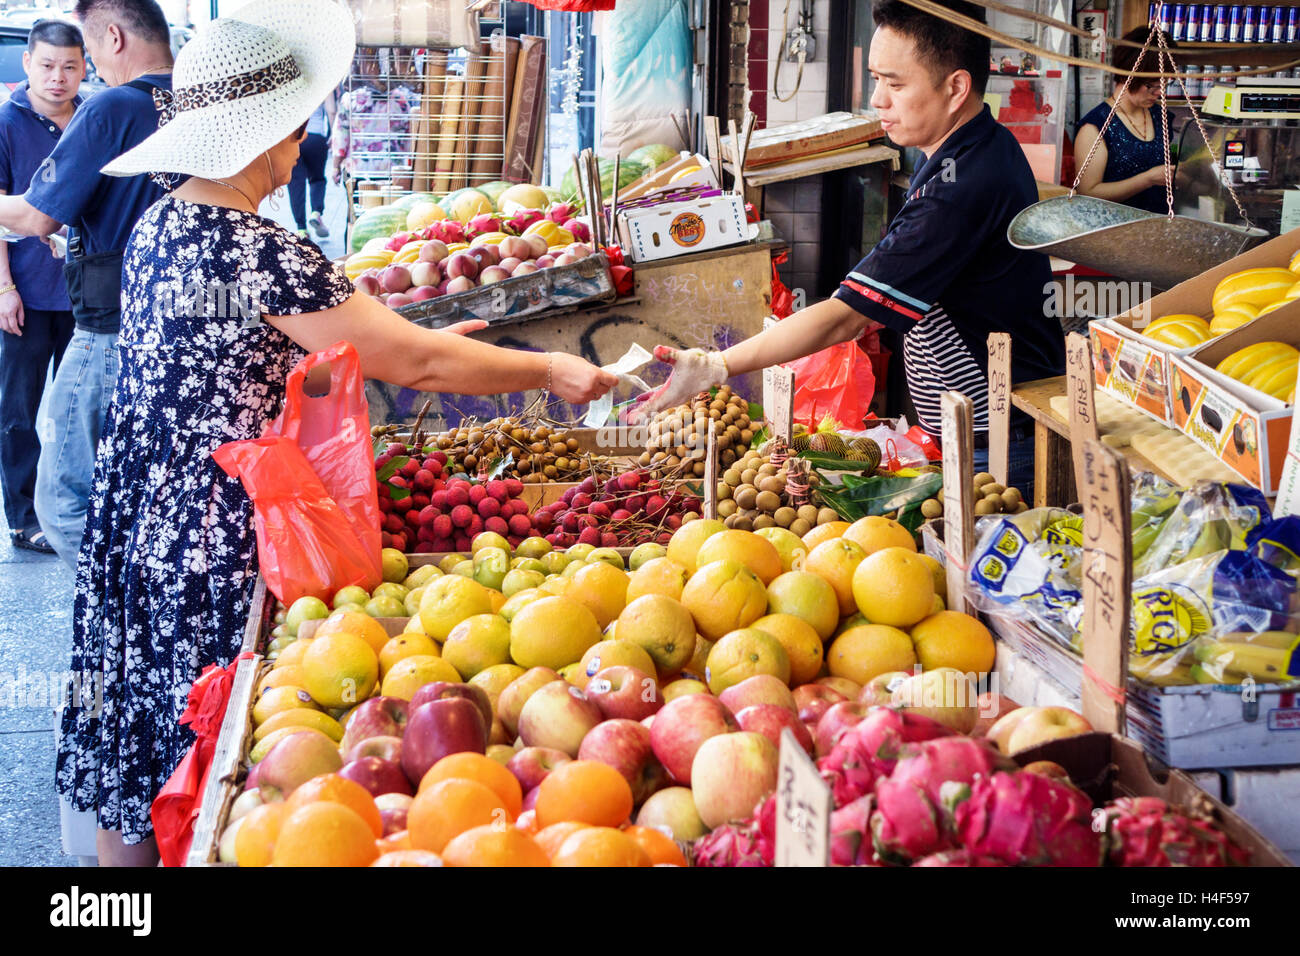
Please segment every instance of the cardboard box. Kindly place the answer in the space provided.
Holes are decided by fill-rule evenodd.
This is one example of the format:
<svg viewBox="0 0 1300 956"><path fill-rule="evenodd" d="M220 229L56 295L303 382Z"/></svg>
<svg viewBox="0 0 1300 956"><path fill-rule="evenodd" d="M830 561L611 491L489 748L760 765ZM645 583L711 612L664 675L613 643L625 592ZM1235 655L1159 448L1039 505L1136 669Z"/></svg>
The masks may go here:
<svg viewBox="0 0 1300 956"><path fill-rule="evenodd" d="M1280 341L1300 347L1300 303L1281 308L1172 359L1170 389L1173 400L1173 424L1267 494L1277 494L1288 449L1293 410L1283 402L1213 370L1225 358L1240 349L1259 342Z"/></svg>
<svg viewBox="0 0 1300 956"><path fill-rule="evenodd" d="M618 213L618 229L621 246L634 262L654 261L755 240L758 236L759 225L747 223L743 199L732 193L691 202L671 203Z"/></svg>
<svg viewBox="0 0 1300 956"><path fill-rule="evenodd" d="M1230 342L1237 342L1237 348L1264 339L1251 337L1260 333L1254 322L1192 349L1175 349L1144 338L1136 329L1161 316L1182 313L1212 317L1212 293L1221 280L1230 275L1251 268L1286 267L1300 244L1300 239L1288 233L1264 243L1164 292L1122 314L1089 324L1097 386L1170 426L1182 428L1175 405L1183 405L1183 420L1191 413L1180 391L1187 383L1185 375L1174 388L1174 365L1192 354L1215 355ZM1258 441L1253 456L1238 451L1232 456L1238 465L1221 454L1225 442L1233 437L1231 424L1225 432L1217 429L1214 441L1206 434L1187 433L1269 494L1275 492L1288 432L1283 432L1277 446L1269 448L1269 459L1258 454L1262 449ZM1237 383L1217 392L1213 401L1236 403L1242 396L1266 397ZM1263 318L1294 325L1300 317L1300 303L1292 303ZM1229 381L1211 371L1210 379L1217 387ZM1280 405L1275 402L1266 408L1255 406L1258 411L1275 411ZM1263 429L1263 419L1253 422L1258 435ZM1274 438L1280 426L1272 425L1268 438ZM1276 337L1294 344L1300 339ZM1227 349L1214 362L1236 349Z"/></svg>
<svg viewBox="0 0 1300 956"><path fill-rule="evenodd" d="M714 175L712 165L705 156L682 151L678 158L662 164L631 183L625 189L620 190L617 198L619 203L640 198L669 187L678 188L700 185L719 188L720 184ZM602 198L607 205L614 197L606 196ZM692 171L673 179L691 167L697 167Z"/></svg>

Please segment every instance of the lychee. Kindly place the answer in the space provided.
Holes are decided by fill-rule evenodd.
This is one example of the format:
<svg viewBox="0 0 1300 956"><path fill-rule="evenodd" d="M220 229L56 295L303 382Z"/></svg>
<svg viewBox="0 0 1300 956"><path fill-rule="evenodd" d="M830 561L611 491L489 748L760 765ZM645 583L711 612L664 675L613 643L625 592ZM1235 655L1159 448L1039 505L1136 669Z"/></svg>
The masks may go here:
<svg viewBox="0 0 1300 956"><path fill-rule="evenodd" d="M467 484L463 482L452 482L445 490L447 504L452 508L460 506L467 506L469 502L469 488Z"/></svg>
<svg viewBox="0 0 1300 956"><path fill-rule="evenodd" d="M511 517L508 522L508 526L511 533L521 536L527 535L531 531L533 526L531 520L525 515L517 515Z"/></svg>
<svg viewBox="0 0 1300 956"><path fill-rule="evenodd" d="M474 516L473 511L467 504L458 504L451 511L451 522L458 528L468 528Z"/></svg>
<svg viewBox="0 0 1300 956"><path fill-rule="evenodd" d="M494 497L489 496L484 498L479 503L477 509L478 513L485 519L491 518L500 514L501 508L501 503Z"/></svg>

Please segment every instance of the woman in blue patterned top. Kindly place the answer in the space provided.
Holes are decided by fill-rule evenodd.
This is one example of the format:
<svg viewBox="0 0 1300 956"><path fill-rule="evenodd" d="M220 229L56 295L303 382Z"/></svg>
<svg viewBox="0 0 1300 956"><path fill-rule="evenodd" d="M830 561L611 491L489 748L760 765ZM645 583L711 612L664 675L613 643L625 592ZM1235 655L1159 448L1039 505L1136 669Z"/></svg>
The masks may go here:
<svg viewBox="0 0 1300 956"><path fill-rule="evenodd" d="M1131 82L1080 180L1079 190L1082 194L1129 205L1152 212L1165 213L1168 207L1165 189L1165 148L1161 133L1171 132L1162 125L1159 112L1160 80L1138 78ZM1089 150L1093 147L1124 83L1124 75L1114 75L1114 93L1084 116L1077 127L1074 150L1076 169L1083 169ZM1115 46L1112 61L1115 66L1126 71L1132 70L1139 51L1137 47ZM1154 42L1142 62L1142 72L1157 72ZM1147 27L1141 27L1127 33L1124 39L1142 43L1149 31Z"/></svg>

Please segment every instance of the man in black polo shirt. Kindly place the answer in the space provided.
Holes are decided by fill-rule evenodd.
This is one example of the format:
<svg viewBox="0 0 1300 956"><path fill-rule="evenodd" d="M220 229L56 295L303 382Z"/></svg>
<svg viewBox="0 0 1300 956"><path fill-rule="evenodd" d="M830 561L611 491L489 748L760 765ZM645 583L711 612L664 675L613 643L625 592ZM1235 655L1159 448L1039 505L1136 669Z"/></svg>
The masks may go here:
<svg viewBox="0 0 1300 956"><path fill-rule="evenodd" d="M1005 238L1010 219L1037 198L1033 174L1014 136L995 121L982 99L988 72L990 41L898 0L876 0L869 63L875 89L870 100L893 144L917 147L927 158L912 178L905 202L880 242L844 280L834 297L802 310L762 333L723 352L656 350L657 357L676 366L665 386L645 396L632 418L636 422L729 377L791 360L859 336L870 319L903 333L906 378L921 427L937 438L940 432L940 394L947 389L972 398L978 445L987 435L987 335L994 330L1013 334L1012 381L1028 381L1064 372L1064 342L1059 322L1048 317L1044 306L1051 279L1047 256L1014 249ZM1032 433L1018 428L1012 436L1012 483L1024 490L1032 477ZM982 10L960 0L939 0L945 7L982 21Z"/></svg>

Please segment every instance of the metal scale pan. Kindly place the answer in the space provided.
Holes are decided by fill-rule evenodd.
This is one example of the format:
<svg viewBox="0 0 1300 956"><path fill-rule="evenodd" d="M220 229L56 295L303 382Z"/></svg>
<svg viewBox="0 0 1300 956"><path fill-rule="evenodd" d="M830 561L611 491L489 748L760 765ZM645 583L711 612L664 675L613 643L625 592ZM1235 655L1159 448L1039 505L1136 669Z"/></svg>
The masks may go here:
<svg viewBox="0 0 1300 956"><path fill-rule="evenodd" d="M1157 289L1170 288L1244 252L1269 236L1261 229L1205 221L1182 216L1170 217L1091 197L1077 195L1056 197L1028 206L1013 219L1008 228L1008 241L1017 248L1049 254L1130 281L1150 282Z"/></svg>

